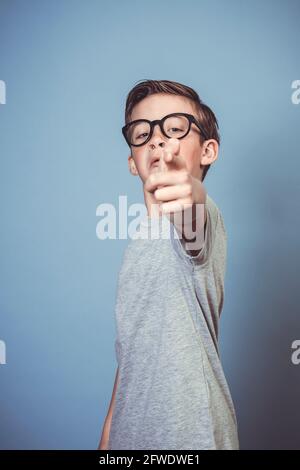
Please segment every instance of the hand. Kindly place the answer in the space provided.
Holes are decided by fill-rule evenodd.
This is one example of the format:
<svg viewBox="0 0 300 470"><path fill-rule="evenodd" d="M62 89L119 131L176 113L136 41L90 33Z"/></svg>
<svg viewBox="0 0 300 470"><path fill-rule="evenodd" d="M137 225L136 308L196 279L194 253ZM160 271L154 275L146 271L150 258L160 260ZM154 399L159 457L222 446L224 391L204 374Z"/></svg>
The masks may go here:
<svg viewBox="0 0 300 470"><path fill-rule="evenodd" d="M184 212L184 218L192 222L195 218L193 207L196 203L204 204L206 192L200 180L192 176L188 171L184 157L180 155L180 140L171 138L162 150L158 168L156 172L151 173L145 182L144 187L145 191L153 195L156 204L160 204L160 208L161 212L172 218L175 214ZM187 214L192 217L186 217Z"/></svg>
<svg viewBox="0 0 300 470"><path fill-rule="evenodd" d="M145 182L144 188L146 200L150 205L155 204L155 209L159 203L160 205L158 212L166 215L174 225L186 250L194 256L196 256L202 248L204 240L204 228L206 220L206 208L199 205L204 205L206 198L206 191L201 181L190 174L187 167L184 157L180 154L180 140L171 138L168 142L166 146L161 153L161 157L156 171L151 173ZM201 210L204 209L204 217ZM187 241L191 242L186 244Z"/></svg>

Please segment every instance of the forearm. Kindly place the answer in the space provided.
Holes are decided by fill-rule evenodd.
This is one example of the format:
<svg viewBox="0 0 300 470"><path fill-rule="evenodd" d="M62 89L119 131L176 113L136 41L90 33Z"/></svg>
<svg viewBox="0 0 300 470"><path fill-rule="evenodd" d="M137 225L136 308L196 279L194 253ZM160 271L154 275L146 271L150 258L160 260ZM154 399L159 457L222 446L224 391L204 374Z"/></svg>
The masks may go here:
<svg viewBox="0 0 300 470"><path fill-rule="evenodd" d="M202 248L204 241L205 231L207 216L207 210L205 205L206 201L206 190L202 184L201 193L198 202L193 204L192 206L180 212L172 214L170 220L174 225L178 234L179 234L180 240L187 252L191 251L192 256L196 256Z"/></svg>
<svg viewBox="0 0 300 470"><path fill-rule="evenodd" d="M99 443L98 450L107 450L108 446L110 432L111 422L111 416L108 414L104 422L101 438Z"/></svg>
<svg viewBox="0 0 300 470"><path fill-rule="evenodd" d="M115 403L115 398L119 377L119 368L117 368L114 385L112 395L108 412L104 422L101 438L99 443L98 450L106 450L108 446L111 424L112 417Z"/></svg>

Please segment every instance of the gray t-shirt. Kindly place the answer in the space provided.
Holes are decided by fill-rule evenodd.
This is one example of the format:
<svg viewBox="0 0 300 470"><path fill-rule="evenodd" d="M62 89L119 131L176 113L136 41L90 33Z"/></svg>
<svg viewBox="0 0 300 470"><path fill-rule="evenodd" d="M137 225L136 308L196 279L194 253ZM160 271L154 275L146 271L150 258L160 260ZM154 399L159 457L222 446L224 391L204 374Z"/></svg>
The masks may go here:
<svg viewBox="0 0 300 470"><path fill-rule="evenodd" d="M222 215L211 197L207 194L206 202L207 216L203 247L197 256L193 256L186 251L174 226L165 215L158 219L146 216L139 226L140 234L151 231L152 237L131 239L125 250L122 265L119 273L115 313L117 334L115 344L117 361L119 368L119 378L111 424L108 449L155 450L239 449L239 445L235 410L219 357L218 344L218 324L224 300L224 281L226 265L227 236ZM158 235L153 239L155 224Z"/></svg>

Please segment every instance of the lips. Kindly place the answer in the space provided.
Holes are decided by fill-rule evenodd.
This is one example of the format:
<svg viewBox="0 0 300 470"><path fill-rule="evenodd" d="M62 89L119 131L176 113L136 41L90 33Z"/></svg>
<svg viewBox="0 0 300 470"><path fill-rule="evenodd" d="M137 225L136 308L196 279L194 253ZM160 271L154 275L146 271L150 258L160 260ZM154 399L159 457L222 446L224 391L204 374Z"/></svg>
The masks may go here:
<svg viewBox="0 0 300 470"><path fill-rule="evenodd" d="M159 160L154 161L151 165L151 168L158 167L159 163Z"/></svg>
<svg viewBox="0 0 300 470"><path fill-rule="evenodd" d="M160 161L159 157L155 157L155 159L154 157L150 165L150 168L157 167L159 164L159 159Z"/></svg>

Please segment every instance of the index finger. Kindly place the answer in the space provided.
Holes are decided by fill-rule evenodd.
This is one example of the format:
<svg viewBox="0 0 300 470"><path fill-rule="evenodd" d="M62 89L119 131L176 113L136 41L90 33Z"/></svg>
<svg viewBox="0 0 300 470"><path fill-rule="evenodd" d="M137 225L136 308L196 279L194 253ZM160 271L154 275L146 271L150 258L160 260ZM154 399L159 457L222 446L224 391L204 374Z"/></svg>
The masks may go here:
<svg viewBox="0 0 300 470"><path fill-rule="evenodd" d="M168 140L168 142L164 148L164 160L170 167L174 167L174 166L178 169L182 169L186 168L186 164L185 160L181 154L180 156L180 143L178 139L172 138Z"/></svg>

